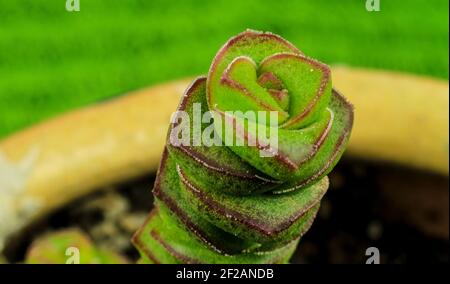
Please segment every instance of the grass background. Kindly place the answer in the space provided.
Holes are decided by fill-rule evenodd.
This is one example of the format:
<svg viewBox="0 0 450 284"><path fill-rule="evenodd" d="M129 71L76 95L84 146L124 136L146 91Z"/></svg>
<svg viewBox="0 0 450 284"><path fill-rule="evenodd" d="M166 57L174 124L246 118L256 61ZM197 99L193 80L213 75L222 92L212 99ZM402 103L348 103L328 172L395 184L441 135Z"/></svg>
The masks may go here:
<svg viewBox="0 0 450 284"><path fill-rule="evenodd" d="M81 13L69 13L65 11L65 0L0 0L0 137L57 114L119 94L159 82L186 76L206 73L216 51L228 38L248 28L271 31L279 34L295 44L308 55L330 64L342 64L403 71L448 79L448 4L448 0L381 0L381 11L369 13L365 9L365 0L215 0L206 1L182 0L178 1L146 0L81 0Z"/></svg>

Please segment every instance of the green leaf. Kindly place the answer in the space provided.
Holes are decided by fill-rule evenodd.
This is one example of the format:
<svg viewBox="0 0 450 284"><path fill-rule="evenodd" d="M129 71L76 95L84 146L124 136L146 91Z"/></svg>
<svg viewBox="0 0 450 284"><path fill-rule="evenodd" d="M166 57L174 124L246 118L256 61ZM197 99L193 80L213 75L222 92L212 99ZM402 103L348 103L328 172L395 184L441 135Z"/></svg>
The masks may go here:
<svg viewBox="0 0 450 284"><path fill-rule="evenodd" d="M95 247L91 240L82 232L80 230L73 228L51 233L40 238L34 241L27 253L25 262L31 264L115 264L119 264L128 263L128 260L124 257L116 253L109 250L102 249Z"/></svg>

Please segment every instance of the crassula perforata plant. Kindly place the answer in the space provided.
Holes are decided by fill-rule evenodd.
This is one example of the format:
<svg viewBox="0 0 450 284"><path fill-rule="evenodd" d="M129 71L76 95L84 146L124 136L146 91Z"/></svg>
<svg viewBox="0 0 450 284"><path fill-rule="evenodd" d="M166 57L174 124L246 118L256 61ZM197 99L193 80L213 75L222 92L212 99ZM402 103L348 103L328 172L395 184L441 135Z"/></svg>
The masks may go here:
<svg viewBox="0 0 450 284"><path fill-rule="evenodd" d="M25 263L30 264L101 264L124 264L129 263L126 258L110 250L100 248L95 246L91 239L79 229L70 228L55 232L50 233L35 240L30 247L26 255Z"/></svg>
<svg viewBox="0 0 450 284"><path fill-rule="evenodd" d="M142 263L284 263L288 261L303 234L309 229L318 211L321 200L328 188L327 176L342 155L350 135L353 121L353 107L332 87L330 70L328 66L305 56L293 45L276 35L248 30L229 40L219 51L213 61L207 77L197 78L186 91L178 108L190 117L194 116L196 111L213 113L214 135L223 140L230 138L256 142L242 145L215 143L207 145L196 143L190 135L188 143L173 143L172 131L182 123L176 119L172 121L153 192L156 198L155 207L145 223L132 239L140 253ZM237 112L244 113L276 113L275 123L268 119L256 120L250 116L233 115ZM254 133L255 129L266 133L276 133L277 139L275 146ZM189 133L204 132L210 125L201 123L201 129L197 129L189 122ZM232 131L224 131L224 125L228 127Z"/></svg>

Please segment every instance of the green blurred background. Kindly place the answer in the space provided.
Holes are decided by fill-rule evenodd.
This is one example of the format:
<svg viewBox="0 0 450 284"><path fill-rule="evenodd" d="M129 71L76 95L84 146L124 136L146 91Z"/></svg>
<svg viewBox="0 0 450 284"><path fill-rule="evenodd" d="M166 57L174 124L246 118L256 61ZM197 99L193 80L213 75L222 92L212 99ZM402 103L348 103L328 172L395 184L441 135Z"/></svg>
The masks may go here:
<svg viewBox="0 0 450 284"><path fill-rule="evenodd" d="M65 11L65 0L0 0L0 137L57 114L132 90L160 82L186 76L206 73L211 60L218 49L229 37L249 28L274 32L291 41L308 55L330 64L341 64L402 71L448 79L448 7L448 0L381 0L381 11L369 13L365 8L365 0L296 0L258 1L254 0L174 1L150 0L81 0L81 12L71 13Z"/></svg>

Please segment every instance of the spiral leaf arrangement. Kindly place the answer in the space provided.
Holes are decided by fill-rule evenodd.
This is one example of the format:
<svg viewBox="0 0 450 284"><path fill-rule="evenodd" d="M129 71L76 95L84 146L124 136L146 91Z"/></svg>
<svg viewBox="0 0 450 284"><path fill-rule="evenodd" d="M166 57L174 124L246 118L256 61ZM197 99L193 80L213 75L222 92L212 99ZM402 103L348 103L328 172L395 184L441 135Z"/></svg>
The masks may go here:
<svg viewBox="0 0 450 284"><path fill-rule="evenodd" d="M353 122L353 108L339 93L332 89L330 69L324 64L306 57L293 45L276 35L248 30L229 40L220 50L213 61L207 77L197 78L186 91L178 108L192 117L198 112L203 113L213 111L213 132L203 123L200 130L189 124L190 133L205 132L216 134L223 140L230 138L248 141L254 137L255 144L223 146L216 143L209 145L196 144L191 137L188 145L171 143L171 134L173 129L180 126L179 119L172 122L153 191L156 198L154 209L145 223L132 239L140 252L142 263L284 263L288 261L303 234L309 229L317 213L321 200L328 188L327 175L341 157L349 138ZM240 115L228 114L237 111L241 113L254 112L271 112L276 114L277 124ZM275 148L258 137L251 126L256 124L267 133L276 130L278 142ZM232 129L231 133L223 131L223 124L217 121L222 121Z"/></svg>

